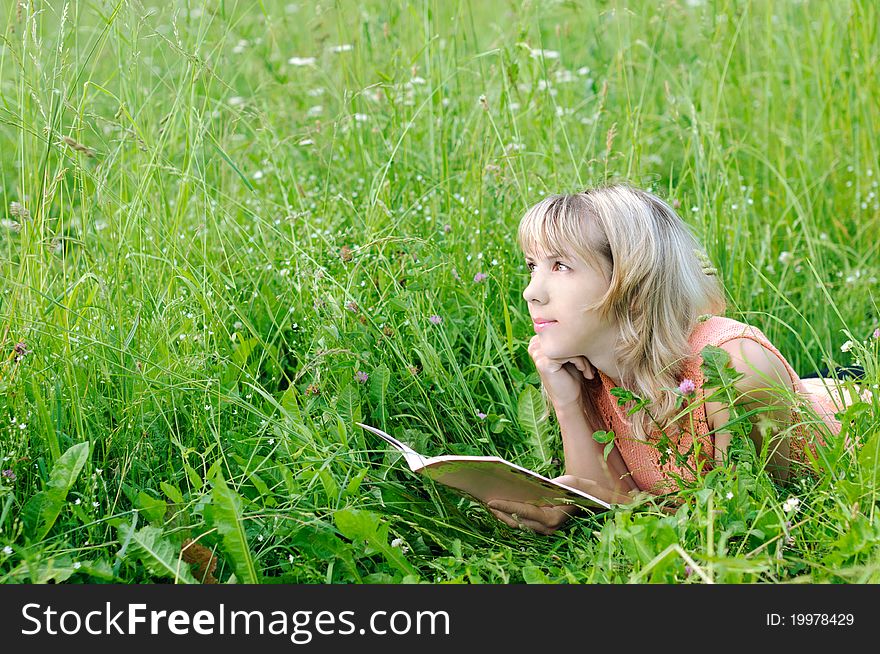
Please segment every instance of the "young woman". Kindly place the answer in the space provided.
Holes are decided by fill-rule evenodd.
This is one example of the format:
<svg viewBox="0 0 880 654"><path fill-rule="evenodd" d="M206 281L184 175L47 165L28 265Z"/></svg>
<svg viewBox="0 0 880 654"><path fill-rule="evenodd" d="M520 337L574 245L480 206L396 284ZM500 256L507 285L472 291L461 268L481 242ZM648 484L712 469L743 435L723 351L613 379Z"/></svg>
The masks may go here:
<svg viewBox="0 0 880 654"><path fill-rule="evenodd" d="M770 437L768 470L779 479L787 478L791 468L807 461L805 449L839 434L842 425L833 415L856 399L834 396L834 379L801 380L776 347L756 327L722 316L727 305L716 272L686 224L667 203L652 194L622 183L568 195L550 195L529 209L519 224L518 240L532 278L523 293L536 331L528 348L542 381L542 393L557 416L563 441L566 474L556 480L614 503L628 503L640 490L658 494L677 490L679 479L691 480L725 458L730 441L731 405L704 389L701 351L709 344L725 350L735 371L743 375L732 388L732 403L760 409L752 417L750 436L759 452L765 437ZM551 534L567 519L573 507L541 507L499 500L489 504L496 516L511 526ZM630 417L633 400L620 407L611 390L618 386L647 402ZM613 430L616 444L605 461L604 445L591 438L595 430ZM867 390L861 398L871 402Z"/></svg>

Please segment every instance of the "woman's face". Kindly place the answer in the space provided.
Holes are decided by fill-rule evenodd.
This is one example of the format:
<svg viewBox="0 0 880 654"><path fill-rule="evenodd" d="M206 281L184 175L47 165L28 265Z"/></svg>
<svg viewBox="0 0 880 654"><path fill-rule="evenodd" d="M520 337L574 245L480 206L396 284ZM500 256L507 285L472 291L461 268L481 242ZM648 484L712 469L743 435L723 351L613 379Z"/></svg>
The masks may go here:
<svg viewBox="0 0 880 654"><path fill-rule="evenodd" d="M585 262L569 254L548 255L544 253L526 253L525 260L531 275L529 282L523 293L533 322L533 326L540 339L543 353L552 358L584 356L592 360L602 358L608 354L596 349L606 347L611 327L598 315L598 310L582 311L582 307L592 304L604 295L610 284L610 270L597 270ZM543 327L535 324L538 320L554 321Z"/></svg>

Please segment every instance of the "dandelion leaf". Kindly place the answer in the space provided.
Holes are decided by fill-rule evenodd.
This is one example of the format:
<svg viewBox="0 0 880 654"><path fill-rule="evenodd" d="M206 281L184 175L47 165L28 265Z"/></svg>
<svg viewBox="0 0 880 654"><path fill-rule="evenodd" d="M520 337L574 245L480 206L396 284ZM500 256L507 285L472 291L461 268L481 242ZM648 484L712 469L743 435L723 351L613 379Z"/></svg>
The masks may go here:
<svg viewBox="0 0 880 654"><path fill-rule="evenodd" d="M235 572L236 576L242 583L251 584L259 583L259 575L256 564L250 551L241 516L241 497L227 485L220 471L213 477L210 510L206 507L205 515L220 534L222 547Z"/></svg>
<svg viewBox="0 0 880 654"><path fill-rule="evenodd" d="M547 421L541 422L540 417L546 409L545 403L539 391L532 386L526 386L518 396L517 416L520 427L525 431L540 463L546 464L552 457L552 446L551 442L552 436Z"/></svg>
<svg viewBox="0 0 880 654"><path fill-rule="evenodd" d="M22 511L22 518L27 532L33 540L38 541L42 540L53 526L65 504L68 492L73 486L88 458L89 452L89 443L83 442L75 445L68 449L57 461L53 467L45 490L39 492L30 498Z"/></svg>
<svg viewBox="0 0 880 654"><path fill-rule="evenodd" d="M158 577L169 578L185 583L192 584L198 583L189 570L189 565L179 555L179 548L175 548L168 540L163 537L163 531L160 527L146 526L135 532L130 524L123 523L118 526L120 541L130 539L125 555L128 560L139 560L150 573Z"/></svg>

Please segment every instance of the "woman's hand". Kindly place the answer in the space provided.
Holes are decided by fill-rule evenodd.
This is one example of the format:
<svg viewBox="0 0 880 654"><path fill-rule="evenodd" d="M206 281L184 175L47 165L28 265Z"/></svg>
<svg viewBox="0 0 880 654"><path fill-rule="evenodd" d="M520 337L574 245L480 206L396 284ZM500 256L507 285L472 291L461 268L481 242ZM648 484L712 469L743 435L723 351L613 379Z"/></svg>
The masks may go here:
<svg viewBox="0 0 880 654"><path fill-rule="evenodd" d="M516 529L527 529L550 536L565 524L570 516L578 511L579 507L575 505L560 505L541 507L525 503L503 500L492 500L486 504L492 513L501 521ZM615 490L605 488L591 480L569 475L564 475L553 479L557 483L577 489L589 494L610 504L627 504L634 499L633 494L625 494Z"/></svg>
<svg viewBox="0 0 880 654"><path fill-rule="evenodd" d="M578 356L570 358L558 359L548 357L543 354L539 335L535 334L529 342L528 351L533 360L544 387L554 407L566 406L578 402L582 392L583 379L593 380L595 376L595 368L585 356Z"/></svg>

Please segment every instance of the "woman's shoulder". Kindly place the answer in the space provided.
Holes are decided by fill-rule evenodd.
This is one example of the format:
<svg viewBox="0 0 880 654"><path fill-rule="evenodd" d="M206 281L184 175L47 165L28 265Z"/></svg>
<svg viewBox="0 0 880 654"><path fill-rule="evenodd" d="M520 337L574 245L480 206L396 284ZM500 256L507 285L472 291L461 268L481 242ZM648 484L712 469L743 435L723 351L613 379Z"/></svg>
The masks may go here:
<svg viewBox="0 0 880 654"><path fill-rule="evenodd" d="M707 317L702 316L693 330L690 339L692 345L697 351L708 345L719 347L728 341L738 338L746 338L766 342L767 338L759 328L729 317L712 315Z"/></svg>

